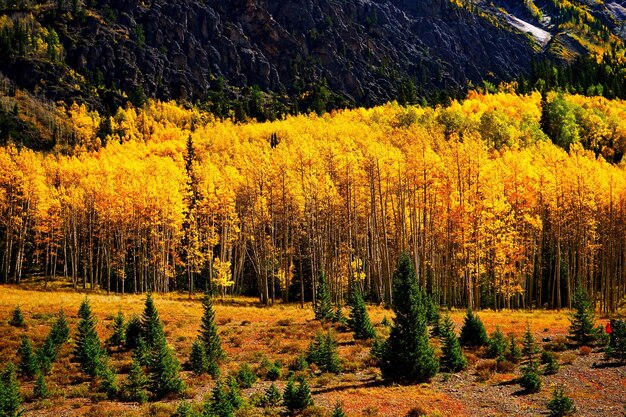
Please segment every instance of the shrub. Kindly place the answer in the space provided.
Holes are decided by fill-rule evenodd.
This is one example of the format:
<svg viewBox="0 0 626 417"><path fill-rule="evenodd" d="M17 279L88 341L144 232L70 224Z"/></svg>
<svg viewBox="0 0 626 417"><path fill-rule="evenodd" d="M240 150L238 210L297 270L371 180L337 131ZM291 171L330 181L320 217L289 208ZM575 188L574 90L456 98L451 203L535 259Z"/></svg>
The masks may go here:
<svg viewBox="0 0 626 417"><path fill-rule="evenodd" d="M176 411L172 417L194 417L198 416L191 403L190 403L186 401L183 401L177 406Z"/></svg>
<svg viewBox="0 0 626 417"><path fill-rule="evenodd" d="M541 391L542 382L540 377L535 367L529 366L523 367L523 372L521 377L519 381L521 386L527 391L525 392L534 393Z"/></svg>
<svg viewBox="0 0 626 417"><path fill-rule="evenodd" d="M555 389L552 396L551 400L547 403L547 407L549 411L549 417L561 417L566 416L572 414L576 411L576 407L571 399L565 395L563 389Z"/></svg>
<svg viewBox="0 0 626 417"><path fill-rule="evenodd" d="M282 372L280 364L278 362L274 362L276 363L271 364L266 373L266 379L270 381L274 381L278 380L281 376Z"/></svg>
<svg viewBox="0 0 626 417"><path fill-rule="evenodd" d="M271 384L266 390L264 396L262 400L263 406L267 406L274 407L279 405L281 401L282 397L280 392L275 384Z"/></svg>
<svg viewBox="0 0 626 417"><path fill-rule="evenodd" d="M243 363L237 373L236 379L240 387L245 388L251 388L257 380L257 376L252 369L247 363Z"/></svg>
<svg viewBox="0 0 626 417"><path fill-rule="evenodd" d="M581 346L579 349L579 354L582 356L587 356L591 354L592 353L592 349L590 347L586 346Z"/></svg>
<svg viewBox="0 0 626 417"><path fill-rule="evenodd" d="M542 352L541 361L544 365L544 374L551 375L557 373L560 367L559 362L555 354L547 351Z"/></svg>
<svg viewBox="0 0 626 417"><path fill-rule="evenodd" d="M12 317L9 321L9 325L16 327L24 327L25 325L25 320L22 312L19 306L19 305L13 310Z"/></svg>
<svg viewBox="0 0 626 417"><path fill-rule="evenodd" d="M34 378L38 372L39 368L37 358L33 351L32 345L28 337L23 337L21 344L18 349L17 354L19 358L18 370L20 375L28 379Z"/></svg>
<svg viewBox="0 0 626 417"><path fill-rule="evenodd" d="M488 345L487 353L487 357L496 359L497 361L503 360L509 344L505 337L504 333L500 329L497 325L496 329L489 340Z"/></svg>
<svg viewBox="0 0 626 417"><path fill-rule="evenodd" d="M331 415L331 417L347 417L346 413L344 412L342 408L341 403L337 402L335 406Z"/></svg>
<svg viewBox="0 0 626 417"><path fill-rule="evenodd" d="M297 381L297 387L293 377L293 375L289 380L287 385L283 394L283 402L285 407L291 412L301 410L314 405L313 400L311 396L310 389L304 377L299 377Z"/></svg>
<svg viewBox="0 0 626 417"><path fill-rule="evenodd" d="M342 369L337 349L337 343L332 333L330 331L325 334L318 332L314 341L308 347L306 360L310 363L317 365L323 371L334 373L339 373Z"/></svg>
<svg viewBox="0 0 626 417"><path fill-rule="evenodd" d="M516 367L514 363L513 363L508 360L504 359L496 362L496 372L501 373L510 373L514 371Z"/></svg>
<svg viewBox="0 0 626 417"><path fill-rule="evenodd" d="M462 329L461 328L460 342L462 346L471 347L478 347L487 345L489 340L483 324L479 317L473 314L471 307L467 312Z"/></svg>

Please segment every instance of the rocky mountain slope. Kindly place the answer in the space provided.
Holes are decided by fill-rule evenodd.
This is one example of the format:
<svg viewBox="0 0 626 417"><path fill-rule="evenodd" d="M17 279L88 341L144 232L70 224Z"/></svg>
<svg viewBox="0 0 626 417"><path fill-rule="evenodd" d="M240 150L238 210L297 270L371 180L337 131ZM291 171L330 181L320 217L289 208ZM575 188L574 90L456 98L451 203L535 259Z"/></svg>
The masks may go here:
<svg viewBox="0 0 626 417"><path fill-rule="evenodd" d="M394 99L409 101L441 91L458 91L469 85L511 79L527 72L532 60L563 59L593 50L593 46L615 40L621 32L624 2L612 2L600 10L595 2L576 8L598 14L597 33L607 30L605 38L584 43L571 29L567 35L554 19L562 14L554 0L477 2L394 0L183 0L172 2L161 0L63 0L0 0L0 71L18 86L54 100L87 102L94 107L111 111L128 98L137 105L148 97L204 103L217 114L242 111L256 116L273 112L319 110L351 105L371 105Z"/></svg>

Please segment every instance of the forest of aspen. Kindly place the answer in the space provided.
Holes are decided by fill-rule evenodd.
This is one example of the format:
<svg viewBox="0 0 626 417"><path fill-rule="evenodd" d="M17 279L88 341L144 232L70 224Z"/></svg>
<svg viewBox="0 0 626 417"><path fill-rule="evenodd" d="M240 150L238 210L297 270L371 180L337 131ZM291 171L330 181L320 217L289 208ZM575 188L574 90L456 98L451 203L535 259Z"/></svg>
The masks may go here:
<svg viewBox="0 0 626 417"><path fill-rule="evenodd" d="M192 106L149 99L140 109L129 104L108 117L82 104L44 106L22 90L2 98L1 105L51 136L53 151L36 151L16 142L0 147L0 301L0 358L9 365L0 373L0 415L179 416L347 416L537 415L549 410L549 415L621 415L626 409L621 393L626 382L626 322L620 320L626 295L626 146L626 101L554 92L516 94L514 86L501 85L499 92L475 91L445 106L383 106L297 115L266 122L219 119Z"/></svg>

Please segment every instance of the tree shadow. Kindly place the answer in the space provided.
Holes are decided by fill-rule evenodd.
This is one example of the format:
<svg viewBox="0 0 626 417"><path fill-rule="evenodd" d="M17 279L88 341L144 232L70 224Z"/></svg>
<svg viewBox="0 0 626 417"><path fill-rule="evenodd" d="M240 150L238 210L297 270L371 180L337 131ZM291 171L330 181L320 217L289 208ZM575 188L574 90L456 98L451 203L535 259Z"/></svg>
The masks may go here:
<svg viewBox="0 0 626 417"><path fill-rule="evenodd" d="M626 366L626 363L620 362L610 361L606 361L608 362L594 363L591 367L595 369L612 368L616 368Z"/></svg>
<svg viewBox="0 0 626 417"><path fill-rule="evenodd" d="M336 387L332 387L316 389L311 390L313 394L321 394L333 392L339 392L351 389L366 388L385 386L384 382L380 382L375 380L369 380L362 383L356 383L348 385L344 385Z"/></svg>

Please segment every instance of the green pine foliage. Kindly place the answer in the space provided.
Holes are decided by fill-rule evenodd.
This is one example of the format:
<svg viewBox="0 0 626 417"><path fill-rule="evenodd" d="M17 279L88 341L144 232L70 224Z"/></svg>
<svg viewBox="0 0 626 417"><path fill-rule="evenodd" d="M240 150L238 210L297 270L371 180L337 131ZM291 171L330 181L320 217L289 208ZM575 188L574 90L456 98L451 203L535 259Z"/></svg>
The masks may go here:
<svg viewBox="0 0 626 417"><path fill-rule="evenodd" d="M549 413L549 417L562 417L567 416L572 414L577 410L573 402L570 398L566 396L563 389L556 388L553 393L553 395L549 402L548 401L547 406Z"/></svg>
<svg viewBox="0 0 626 417"><path fill-rule="evenodd" d="M206 372L207 368L208 368L207 364L206 353L203 345L198 339L192 344L192 348L189 357L189 365L191 369L196 375L200 375Z"/></svg>
<svg viewBox="0 0 626 417"><path fill-rule="evenodd" d="M344 325L348 324L348 320L345 316L341 307L339 306L338 306L333 313L332 322L337 324Z"/></svg>
<svg viewBox="0 0 626 417"><path fill-rule="evenodd" d="M139 337L136 348L133 351L133 356L136 357L139 362L142 366L148 366L150 362L150 351L143 338Z"/></svg>
<svg viewBox="0 0 626 417"><path fill-rule="evenodd" d="M522 358L522 353L517 343L515 336L511 332L509 342L508 351L506 355L507 360L515 364L519 364Z"/></svg>
<svg viewBox="0 0 626 417"><path fill-rule="evenodd" d="M76 342L74 352L74 359L81 364L81 369L87 374L94 377L96 372L100 358L103 354L99 337L96 331L96 320L92 313L91 308L86 298L81 304L79 311L79 316L80 320L77 327Z"/></svg>
<svg viewBox="0 0 626 417"><path fill-rule="evenodd" d="M344 412L342 408L341 403L337 402L335 406L331 415L331 417L347 417L346 413Z"/></svg>
<svg viewBox="0 0 626 417"><path fill-rule="evenodd" d="M138 316L134 315L128 321L125 331L124 339L126 348L129 349L136 349L142 336L142 330L141 321Z"/></svg>
<svg viewBox="0 0 626 417"><path fill-rule="evenodd" d="M45 379L45 375L43 373L39 372L37 375L33 389L33 394L34 398L40 399L44 399L49 397L50 393Z"/></svg>
<svg viewBox="0 0 626 417"><path fill-rule="evenodd" d="M468 363L463 353L458 339L455 332L454 324L449 316L445 315L442 320L440 331L441 336L443 340L442 355L440 360L441 368L448 372L457 372L466 368Z"/></svg>
<svg viewBox="0 0 626 417"><path fill-rule="evenodd" d="M525 366L522 370L522 375L519 381L521 386L529 393L535 393L540 391L542 386L541 378L538 371L536 367L530 366Z"/></svg>
<svg viewBox="0 0 626 417"><path fill-rule="evenodd" d="M107 341L107 344L112 347L121 347L125 345L125 339L126 335L125 333L126 329L126 325L124 315L120 309L114 319L113 326L113 332Z"/></svg>
<svg viewBox="0 0 626 417"><path fill-rule="evenodd" d="M266 390L263 398L262 403L264 406L275 407L279 405L282 399L282 396L276 385L272 383Z"/></svg>
<svg viewBox="0 0 626 417"><path fill-rule="evenodd" d="M274 381L278 380L281 376L282 375L282 371L280 362L273 362L269 367L266 372L266 379L270 381Z"/></svg>
<svg viewBox="0 0 626 417"><path fill-rule="evenodd" d="M204 404L203 417L234 417L236 410L240 408L243 404L243 400L240 395L236 380L232 377L226 385L220 380L218 380L214 388L213 387L211 398Z"/></svg>
<svg viewBox="0 0 626 417"><path fill-rule="evenodd" d="M218 330L215 318L215 314L210 295L206 293L203 299L203 316L201 320L201 326L198 338L203 347L205 356L205 371L214 377L218 377L220 373L218 363L224 359L226 355L221 346Z"/></svg>
<svg viewBox="0 0 626 417"><path fill-rule="evenodd" d="M49 334L44 341L44 343L38 350L37 348L36 354L41 370L48 374L51 369L52 363L56 361L58 354L58 347L54 343L53 337Z"/></svg>
<svg viewBox="0 0 626 417"><path fill-rule="evenodd" d="M107 358L103 356L99 361L96 370L96 376L98 383L98 390L106 394L109 399L113 399L117 397L119 392L119 389L117 381L117 375L115 371L108 362Z"/></svg>
<svg viewBox="0 0 626 417"><path fill-rule="evenodd" d="M487 357L495 359L501 361L505 359L505 354L508 348L508 342L504 334L501 330L499 326L496 326L496 329L489 340L488 345L487 352Z"/></svg>
<svg viewBox="0 0 626 417"><path fill-rule="evenodd" d="M131 369L126 379L123 389L125 398L130 401L141 403L148 401L148 392L147 390L149 381L137 356L133 354L133 359Z"/></svg>
<svg viewBox="0 0 626 417"><path fill-rule="evenodd" d="M28 337L24 336L20 345L17 351L18 359L19 357L18 371L21 376L28 379L31 379L35 377L39 370L38 361L36 356L33 350L32 345Z"/></svg>
<svg viewBox="0 0 626 417"><path fill-rule="evenodd" d="M173 394L179 395L184 391L185 386L180 376L180 365L172 349L168 344L164 336L154 341L155 345L150 353L148 369L149 389L156 399L161 399L168 395Z"/></svg>
<svg viewBox="0 0 626 417"><path fill-rule="evenodd" d="M399 263L393 277L393 308L395 316L391 333L383 348L380 364L383 377L389 381L402 382L422 382L430 380L438 371L439 366L433 348L430 344L428 334L426 311L422 298L422 294L417 285L415 270L408 255L404 252L400 257Z"/></svg>
<svg viewBox="0 0 626 417"><path fill-rule="evenodd" d="M568 338L579 345L590 345L597 340L597 332L594 327L595 323L595 313L594 304L592 303L584 289L580 286L575 293L573 301L573 307L575 311L570 319L570 326Z"/></svg>
<svg viewBox="0 0 626 417"><path fill-rule="evenodd" d="M9 322L9 325L16 327L25 327L26 323L22 312L20 306L18 305L14 310L12 314L12 317Z"/></svg>
<svg viewBox="0 0 626 417"><path fill-rule="evenodd" d="M540 353L540 349L537 344L531 331L529 322L527 323L526 328L523 339L522 348L521 352L525 362L526 366L531 368L536 369L536 356Z"/></svg>
<svg viewBox="0 0 626 417"><path fill-rule="evenodd" d="M541 357L541 362L544 366L543 374L548 375L556 374L560 367L559 361L554 353L546 351L543 351Z"/></svg>
<svg viewBox="0 0 626 417"><path fill-rule="evenodd" d="M141 320L141 336L144 340L149 350L159 347L158 346L164 338L164 329L157 310L151 293L148 293L146 298L145 305Z"/></svg>
<svg viewBox="0 0 626 417"><path fill-rule="evenodd" d="M475 348L487 345L489 340L484 325L478 316L474 314L471 308L468 308L466 316L461 331L460 338L460 342L462 346Z"/></svg>
<svg viewBox="0 0 626 417"><path fill-rule="evenodd" d="M5 417L19 417L22 413L22 403L23 399L21 395L20 390L15 371L15 368L13 364L9 362L9 363L0 375L0 416Z"/></svg>
<svg viewBox="0 0 626 417"><path fill-rule="evenodd" d="M338 354L337 342L332 333L329 330L326 334L319 332L317 333L316 338L309 346L307 352L307 362L315 364L323 371L333 373L338 373L342 371L341 361Z"/></svg>
<svg viewBox="0 0 626 417"><path fill-rule="evenodd" d="M187 401L183 401L181 402L180 402L176 409L176 411L172 417L194 417L198 416L198 415L192 405L192 404Z"/></svg>
<svg viewBox="0 0 626 417"><path fill-rule="evenodd" d="M621 320L615 319L611 321L612 333L610 334L608 346L607 347L605 353L608 358L616 359L623 363L626 362L626 320Z"/></svg>
<svg viewBox="0 0 626 417"><path fill-rule="evenodd" d="M325 321L332 321L334 314L332 307L330 295L325 276L323 273L320 273L316 289L314 309L315 313L315 319Z"/></svg>
<svg viewBox="0 0 626 417"><path fill-rule="evenodd" d="M244 362L240 367L237 373L236 379L238 383L241 388L251 388L258 379L256 374L248 364Z"/></svg>
<svg viewBox="0 0 626 417"><path fill-rule="evenodd" d="M357 285L353 285L352 295L350 301L350 317L348 321L348 324L354 333L354 338L358 340L366 340L374 338L376 335L374 328L372 324L361 292Z"/></svg>
<svg viewBox="0 0 626 417"><path fill-rule="evenodd" d="M283 394L283 404L291 413L302 410L306 408L314 405L309 386L304 377L300 376L297 380L297 385L293 375L289 380Z"/></svg>
<svg viewBox="0 0 626 417"><path fill-rule="evenodd" d="M65 315L63 310L60 310L57 319L53 325L49 335L57 350L70 339L70 329Z"/></svg>

